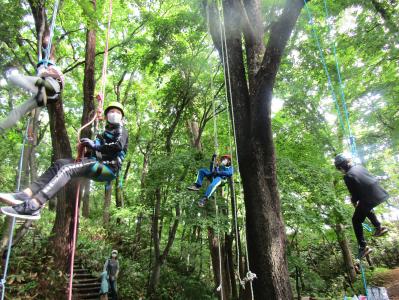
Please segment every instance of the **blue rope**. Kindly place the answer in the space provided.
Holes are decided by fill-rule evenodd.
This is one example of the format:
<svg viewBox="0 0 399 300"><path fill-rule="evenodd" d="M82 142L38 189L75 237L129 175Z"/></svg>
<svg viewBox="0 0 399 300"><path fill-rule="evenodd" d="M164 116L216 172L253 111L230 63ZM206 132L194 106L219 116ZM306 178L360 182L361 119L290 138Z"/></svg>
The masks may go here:
<svg viewBox="0 0 399 300"><path fill-rule="evenodd" d="M349 143L351 150L353 156L358 156L357 153L355 137L352 134L349 118L349 114L346 103L343 89L343 85L338 61L336 50L335 42L333 42L333 50L336 68L338 76L340 94L341 96L341 101L345 116L346 128L345 128L343 119L341 113L336 94L335 93L330 74L328 70L326 62L321 45L318 35L313 22L313 17L309 8L307 4L307 0L304 0L305 7L309 20L311 27L312 33L315 40L318 48L321 61L328 80L328 85L330 89L337 111L340 123L343 129L344 134L349 138ZM362 264L360 259L360 263L359 263L362 275L362 279L365 291L367 298L367 283L364 271ZM329 36L332 28L328 23L329 15L326 0L324 0L324 5L327 23L328 31ZM364 227L368 226L367 224L363 224Z"/></svg>
<svg viewBox="0 0 399 300"><path fill-rule="evenodd" d="M339 84L339 88L341 99L342 106L345 114L346 123L349 135L349 142L351 147L351 151L353 156L357 156L356 141L351 129L349 118L349 114L346 103L345 96L343 88L343 84L341 75L340 68L337 56L337 53L335 39L334 37L332 40L332 45L338 80ZM326 21L327 25L328 33L329 37L331 34L331 27L332 27L328 21L330 17L326 0L324 0L324 5Z"/></svg>
<svg viewBox="0 0 399 300"><path fill-rule="evenodd" d="M45 67L47 67L51 52L52 42L53 37L54 33L55 23L57 12L58 12L59 0L56 0L54 4L52 19L50 27L49 41L47 46L44 50L45 54L45 59L44 57L45 63Z"/></svg>
<svg viewBox="0 0 399 300"><path fill-rule="evenodd" d="M366 299L368 295L367 288L367 283L365 274L364 269L360 258L359 260L359 264L362 276L362 280L365 291Z"/></svg>
<svg viewBox="0 0 399 300"><path fill-rule="evenodd" d="M362 223L364 230L365 228L368 232L372 232L373 230L368 224L364 223Z"/></svg>
<svg viewBox="0 0 399 300"><path fill-rule="evenodd" d="M332 81L323 52L319 38L316 30L314 24L313 17L309 8L307 4L307 0L304 0L305 8L308 16L309 22L311 26L311 30L316 43L318 49L321 62L322 62L323 68L327 77L328 87L329 88L336 107L337 112L340 123L340 124L345 135L348 136L349 134L346 129L344 125L344 123L339 106L338 100L333 86Z"/></svg>

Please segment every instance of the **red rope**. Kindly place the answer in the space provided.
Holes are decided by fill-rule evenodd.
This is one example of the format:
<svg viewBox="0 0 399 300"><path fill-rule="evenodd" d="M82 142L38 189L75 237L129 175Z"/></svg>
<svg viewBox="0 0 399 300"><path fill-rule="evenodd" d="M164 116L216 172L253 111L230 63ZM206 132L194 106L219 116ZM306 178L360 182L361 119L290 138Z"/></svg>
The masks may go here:
<svg viewBox="0 0 399 300"><path fill-rule="evenodd" d="M80 137L82 130L90 125L97 120L103 120L103 106L104 100L106 79L108 58L109 38L112 14L112 0L110 0L109 4L109 8L108 25L106 36L106 44L104 54L104 59L102 73L102 79L100 92L97 96L98 104L97 112L92 119L78 130L78 153L76 161L80 161L83 156L84 152L84 148L80 144ZM80 186L80 182L78 184L75 202L74 223L73 230L73 234L71 250L70 271L69 285L68 294L68 300L72 300L72 290L74 270L74 264L76 248L77 231L79 214L79 206Z"/></svg>

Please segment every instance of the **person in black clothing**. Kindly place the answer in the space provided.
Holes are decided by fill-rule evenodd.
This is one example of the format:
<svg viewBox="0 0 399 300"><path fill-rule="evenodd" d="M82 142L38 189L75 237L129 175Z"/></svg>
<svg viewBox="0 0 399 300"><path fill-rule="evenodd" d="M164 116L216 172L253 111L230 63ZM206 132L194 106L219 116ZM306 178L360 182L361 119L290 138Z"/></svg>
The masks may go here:
<svg viewBox="0 0 399 300"><path fill-rule="evenodd" d="M359 248L359 258L363 258L373 250L367 246L364 236L362 224L367 216L375 228L374 236L378 237L384 235L389 230L385 227L382 227L373 210L373 208L385 201L389 196L387 192L379 185L377 179L373 176L363 167L359 165L353 165L350 159L342 154L340 154L335 157L335 167L343 173L345 174L343 178L346 185L351 195L351 201L355 208L355 211L352 218L353 227L357 240Z"/></svg>
<svg viewBox="0 0 399 300"><path fill-rule="evenodd" d="M7 204L12 205L12 207L2 207L1 210L4 214L18 218L35 220L40 218L40 211L42 206L73 178L79 177L83 177L99 181L110 181L114 179L117 173L120 168L127 151L128 141L128 134L122 123L124 113L123 106L117 102L111 102L105 111L107 122L105 131L94 140L86 138L81 139L80 144L89 149L84 158L77 162L73 159L59 159L43 174L27 188L23 191L18 193L0 193L0 201Z"/></svg>

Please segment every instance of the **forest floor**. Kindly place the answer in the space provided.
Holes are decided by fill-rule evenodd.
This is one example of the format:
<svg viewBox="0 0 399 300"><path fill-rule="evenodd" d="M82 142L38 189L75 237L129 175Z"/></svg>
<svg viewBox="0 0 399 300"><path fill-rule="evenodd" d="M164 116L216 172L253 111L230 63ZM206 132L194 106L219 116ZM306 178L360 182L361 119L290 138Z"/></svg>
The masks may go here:
<svg viewBox="0 0 399 300"><path fill-rule="evenodd" d="M375 282L384 287L387 289L389 297L390 300L399 300L399 268L395 268L386 272L378 274L375 279Z"/></svg>

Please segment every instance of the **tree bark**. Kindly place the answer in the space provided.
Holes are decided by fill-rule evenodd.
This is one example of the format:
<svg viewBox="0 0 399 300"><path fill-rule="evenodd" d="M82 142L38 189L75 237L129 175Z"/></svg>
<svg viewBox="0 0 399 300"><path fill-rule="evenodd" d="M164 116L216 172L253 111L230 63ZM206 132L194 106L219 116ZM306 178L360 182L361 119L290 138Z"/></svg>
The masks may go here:
<svg viewBox="0 0 399 300"><path fill-rule="evenodd" d="M85 56L85 63L83 85L83 111L81 121L82 126L88 123L93 117L95 113L94 97L95 87L95 78L96 34L96 27L95 20L93 20L87 24ZM90 194L90 181L85 179L82 183L82 200L83 204L82 213L83 217L88 217L90 210L89 200ZM80 136L83 138L92 138L92 124L83 129ZM96 0L91 0L94 11L96 8Z"/></svg>
<svg viewBox="0 0 399 300"><path fill-rule="evenodd" d="M53 233L52 242L48 248L55 254L55 264L59 266L61 270L66 270L67 262L67 258L70 257L71 249L70 244L72 239L73 227L73 222L74 200L66 201L67 195L72 198L76 191L76 186L72 184L62 189L57 195L58 199L57 206L55 223L52 231ZM52 161L61 158L72 158L72 152L65 124L62 98L61 94L57 102L48 105L50 124L51 137L53 149ZM38 39L39 58L41 58L41 49L47 46L49 39L49 32L44 3L41 1L28 0L35 22L36 31ZM51 51L50 58L54 60L54 43Z"/></svg>
<svg viewBox="0 0 399 300"><path fill-rule="evenodd" d="M286 237L277 185L275 152L271 124L271 104L273 88L285 47L302 8L304 4L302 0L287 1L282 13L274 24L270 26L269 38L263 54L261 44L263 40L263 35L253 34L255 29L263 29L256 11L261 5L260 0L247 0L244 9L239 0L224 0L223 2L229 72L232 84L231 89L232 112L234 116L240 174L242 178L246 213L248 250L251 264L250 269L259 277L254 282L254 293L256 299L293 299L289 278L286 256ZM215 45L221 54L220 41L220 36L215 35L218 29L214 28L212 36ZM245 65L242 41L244 36L247 61ZM251 16L250 23L245 19L245 15ZM247 85L246 69L250 71Z"/></svg>
<svg viewBox="0 0 399 300"><path fill-rule="evenodd" d="M112 192L112 185L107 185L105 188L104 198L103 217L103 226L106 227L109 225L110 219L110 208Z"/></svg>
<svg viewBox="0 0 399 300"><path fill-rule="evenodd" d="M337 238L339 244L341 249L344 262L350 281L350 283L354 283L356 279L356 273L355 268L353 263L351 250L349 246L349 244L344 232L342 224L337 224L335 228L335 231Z"/></svg>

